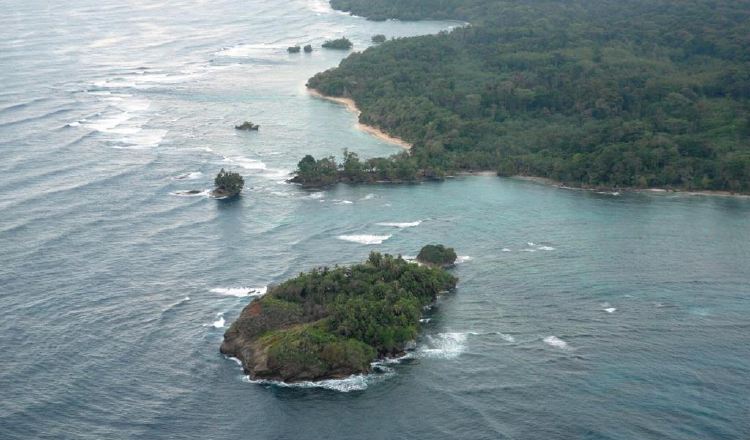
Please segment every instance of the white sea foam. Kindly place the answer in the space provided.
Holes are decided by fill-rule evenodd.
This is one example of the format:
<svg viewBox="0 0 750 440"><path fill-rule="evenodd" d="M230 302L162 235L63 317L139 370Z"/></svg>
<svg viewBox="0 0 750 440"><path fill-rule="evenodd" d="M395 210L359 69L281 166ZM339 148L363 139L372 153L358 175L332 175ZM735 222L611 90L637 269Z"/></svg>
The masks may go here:
<svg viewBox="0 0 750 440"><path fill-rule="evenodd" d="M116 140L118 141L136 147L145 148L149 148L158 146L166 135L168 130L158 129L142 129L138 128L128 132L125 132L126 136Z"/></svg>
<svg viewBox="0 0 750 440"><path fill-rule="evenodd" d="M367 389L369 380L369 376L365 375L354 375L341 379L333 379L317 381L308 381L289 383L279 381L263 380L253 380L247 376L243 379L249 383L265 385L271 385L288 388L322 388L342 392L361 391Z"/></svg>
<svg viewBox="0 0 750 440"><path fill-rule="evenodd" d="M225 324L225 319L222 312L220 312L216 315L218 319L211 324L212 327L217 328L223 328Z"/></svg>
<svg viewBox="0 0 750 440"><path fill-rule="evenodd" d="M422 323L429 323L431 320L431 318L421 318L420 321Z"/></svg>
<svg viewBox="0 0 750 440"><path fill-rule="evenodd" d="M66 124L67 127L77 127L81 125L79 121L76 121Z"/></svg>
<svg viewBox="0 0 750 440"><path fill-rule="evenodd" d="M341 200L335 199L332 201L336 204L339 204L344 205L353 204L353 202L348 200Z"/></svg>
<svg viewBox="0 0 750 440"><path fill-rule="evenodd" d="M307 197L311 199L321 199L324 197L324 193L322 192L316 192L309 194Z"/></svg>
<svg viewBox="0 0 750 440"><path fill-rule="evenodd" d="M390 227L403 228L407 228L419 226L422 222L422 220L416 220L418 221L410 222L381 222L377 223L377 225Z"/></svg>
<svg viewBox="0 0 750 440"><path fill-rule="evenodd" d="M267 286L255 288L247 287L218 287L210 289L210 292L215 293L226 296L242 297L255 296L259 296L264 295L267 291Z"/></svg>
<svg viewBox="0 0 750 440"><path fill-rule="evenodd" d="M266 164L261 161L241 156L235 156L231 157L225 157L224 160L225 162L229 162L240 167L250 170L264 170L267 168Z"/></svg>
<svg viewBox="0 0 750 440"><path fill-rule="evenodd" d="M610 314L615 312L617 309L614 307L610 307L603 309L605 312L610 313Z"/></svg>
<svg viewBox="0 0 750 440"><path fill-rule="evenodd" d="M549 251L554 250L556 249L554 247L546 246L538 246L538 248L537 249L545 251Z"/></svg>
<svg viewBox="0 0 750 440"><path fill-rule="evenodd" d="M515 342L515 338L511 335L506 334L498 332L497 331L497 335L498 335L504 340L511 343Z"/></svg>
<svg viewBox="0 0 750 440"><path fill-rule="evenodd" d="M352 242L363 244L367 245L380 244L392 237L392 235L339 235L336 239Z"/></svg>
<svg viewBox="0 0 750 440"><path fill-rule="evenodd" d="M375 198L376 197L375 194L371 193L368 194L362 198L360 199L363 200L370 200Z"/></svg>
<svg viewBox="0 0 750 440"><path fill-rule="evenodd" d="M189 298L191 297L187 296L182 300L184 301L188 301L191 299Z"/></svg>
<svg viewBox="0 0 750 440"><path fill-rule="evenodd" d="M420 349L419 354L425 357L447 359L455 359L465 350L466 342L468 333L450 332L452 333L440 333L434 336L427 336L427 346Z"/></svg>
<svg viewBox="0 0 750 440"><path fill-rule="evenodd" d="M199 171L195 172L192 172L186 173L173 177L173 180L193 180L198 179L202 177L203 173Z"/></svg>
<svg viewBox="0 0 750 440"><path fill-rule="evenodd" d="M507 248L502 248L502 250L500 251L505 252L512 252L511 249Z"/></svg>
<svg viewBox="0 0 750 440"><path fill-rule="evenodd" d="M457 264L459 264L473 260L473 258L469 256L457 256L456 263Z"/></svg>
<svg viewBox="0 0 750 440"><path fill-rule="evenodd" d="M555 336L548 336L543 339L544 342L552 347L564 349L568 346L567 342L564 341Z"/></svg>

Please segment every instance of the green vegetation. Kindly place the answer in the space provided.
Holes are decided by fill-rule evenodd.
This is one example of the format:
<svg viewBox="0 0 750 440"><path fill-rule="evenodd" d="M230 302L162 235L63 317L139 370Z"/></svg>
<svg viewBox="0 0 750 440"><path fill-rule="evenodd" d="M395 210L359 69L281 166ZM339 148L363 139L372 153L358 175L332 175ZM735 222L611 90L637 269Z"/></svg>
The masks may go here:
<svg viewBox="0 0 750 440"><path fill-rule="evenodd" d="M224 197L231 197L239 194L244 186L244 180L242 176L235 172L227 172L222 168L216 177L214 182L216 187L213 192L215 196Z"/></svg>
<svg viewBox="0 0 750 440"><path fill-rule="evenodd" d="M342 162L338 163L335 157L331 156L317 160L311 155L305 156L299 163L294 176L290 181L308 187L322 187L341 182L348 183L406 183L427 180L441 180L446 176L441 170L432 168L420 168L417 159L405 152L386 158L373 158L361 161L356 153L344 149Z"/></svg>
<svg viewBox="0 0 750 440"><path fill-rule="evenodd" d="M239 130L252 131L258 131L260 126L253 123L249 121L245 121L241 125L237 125L236 124L235 129Z"/></svg>
<svg viewBox="0 0 750 440"><path fill-rule="evenodd" d="M322 44L322 47L325 48L331 49L348 50L353 47L353 43L345 37L341 38L327 41Z"/></svg>
<svg viewBox="0 0 750 440"><path fill-rule="evenodd" d="M292 46L287 48L288 53L298 53L301 51L301 47L298 45L294 46Z"/></svg>
<svg viewBox="0 0 750 440"><path fill-rule="evenodd" d="M226 332L221 349L223 353L241 358L245 369L254 376L292 381L338 377L369 371L371 361L377 357L392 356L402 353L407 343L417 336L423 307L433 302L440 292L455 288L457 279L441 269L408 263L400 257L371 253L367 262L349 267L319 268L298 276L270 289L266 295L250 303Z"/></svg>
<svg viewBox="0 0 750 440"><path fill-rule="evenodd" d="M386 36L382 34L377 34L372 37L372 42L378 44L382 43L386 41Z"/></svg>
<svg viewBox="0 0 750 440"><path fill-rule="evenodd" d="M315 75L308 85L326 95L353 98L361 110L361 122L382 129L415 145L409 154L388 159L394 165L405 160L405 167L440 173L457 171L492 170L499 174L543 176L579 187L662 187L750 192L750 2L730 0L440 0L418 0L407 2L392 0L331 0L334 7L374 19L456 18L470 21L473 25L430 36L398 39L350 56L337 68Z"/></svg>
<svg viewBox="0 0 750 440"><path fill-rule="evenodd" d="M305 45L303 49L305 53L311 53L313 51L313 47L309 44L307 45Z"/></svg>
<svg viewBox="0 0 750 440"><path fill-rule="evenodd" d="M425 245L420 251L417 257L417 261L424 264L443 267L449 267L455 264L457 257L454 248L447 248L444 246L439 244L437 245Z"/></svg>

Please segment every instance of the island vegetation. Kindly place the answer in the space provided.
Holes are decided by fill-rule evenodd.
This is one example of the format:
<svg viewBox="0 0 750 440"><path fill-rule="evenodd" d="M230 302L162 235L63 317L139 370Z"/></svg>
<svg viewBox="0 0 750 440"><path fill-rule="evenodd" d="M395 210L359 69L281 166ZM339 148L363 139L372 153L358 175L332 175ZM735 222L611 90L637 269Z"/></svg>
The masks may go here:
<svg viewBox="0 0 750 440"><path fill-rule="evenodd" d="M414 144L409 154L388 159L389 166L404 161L404 167L441 172L492 170L503 176L520 175L546 177L572 186L622 188L658 187L693 190L750 191L750 9L746 1L722 0L513 0L457 0L404 2L393 0L331 0L333 7L375 19L462 19L472 24L436 35L398 39L348 56L339 67L311 77L308 86L326 95L353 99L361 111L360 121Z"/></svg>
<svg viewBox="0 0 750 440"><path fill-rule="evenodd" d="M215 178L214 182L215 184L215 188L212 193L214 197L227 198L237 196L242 191L244 184L244 179L239 173L228 171L226 171L222 168Z"/></svg>
<svg viewBox="0 0 750 440"><path fill-rule="evenodd" d="M457 254L453 248L448 248L441 244L434 245L430 244L423 247L420 251L416 259L419 262L426 265L448 268L454 265L457 259Z"/></svg>
<svg viewBox="0 0 750 440"><path fill-rule="evenodd" d="M251 121L246 121L239 125L235 125L235 129L239 130L252 131L258 131L260 126L252 123Z"/></svg>
<svg viewBox="0 0 750 440"><path fill-rule="evenodd" d="M312 45L308 44L306 45L305 45L303 49L305 53L310 53L314 50L313 49Z"/></svg>
<svg viewBox="0 0 750 440"><path fill-rule="evenodd" d="M386 36L383 34L377 34L371 37L372 42L378 44L382 43L386 41Z"/></svg>
<svg viewBox="0 0 750 440"><path fill-rule="evenodd" d="M334 156L317 159L310 155L306 155L299 163L290 182L299 184L306 187L323 187L338 183L408 183L429 180L441 180L445 178L445 173L441 170L433 168L420 168L416 159L405 152L385 158L371 158L363 161L359 159L358 155L345 149L343 153L343 160L339 163Z"/></svg>
<svg viewBox="0 0 750 440"><path fill-rule="evenodd" d="M301 47L298 45L294 45L296 46L291 46L287 48L288 53L298 53L301 51Z"/></svg>
<svg viewBox="0 0 750 440"><path fill-rule="evenodd" d="M373 361L379 358L399 356L418 335L423 308L434 302L440 293L455 288L458 279L442 269L409 263L400 257L371 253L367 261L350 267L318 268L269 288L268 293L248 304L226 332L220 351L241 361L245 372L254 378L270 379L290 382L344 377L349 375L369 372Z"/></svg>
<svg viewBox="0 0 750 440"><path fill-rule="evenodd" d="M327 41L322 44L323 48L343 50L348 50L353 47L353 43L348 39L343 37L341 38Z"/></svg>

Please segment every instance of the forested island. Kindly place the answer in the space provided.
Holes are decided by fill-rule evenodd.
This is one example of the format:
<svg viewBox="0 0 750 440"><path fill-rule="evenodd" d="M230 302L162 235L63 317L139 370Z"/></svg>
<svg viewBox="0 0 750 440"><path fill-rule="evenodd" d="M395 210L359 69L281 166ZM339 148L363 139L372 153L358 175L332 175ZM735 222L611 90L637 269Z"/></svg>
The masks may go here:
<svg viewBox="0 0 750 440"><path fill-rule="evenodd" d="M439 293L456 288L457 278L440 268L421 266L398 257L372 252L366 262L349 267L319 268L295 277L269 289L267 294L251 302L226 332L220 350L224 354L239 358L245 372L254 378L278 380L289 382L335 378L369 372L373 360L401 355L418 334L423 308L434 302Z"/></svg>
<svg viewBox="0 0 750 440"><path fill-rule="evenodd" d="M352 98L361 111L360 121L414 144L409 153L367 162L364 174L346 175L337 180L374 181L446 175L459 171L492 170L503 176L520 175L546 177L572 186L619 188L661 188L750 192L750 8L746 1L714 0L549 0L458 0L401 2L394 0L331 0L332 7L374 19L461 19L472 24L435 35L391 40L346 58L338 67L311 77L308 86L328 96Z"/></svg>

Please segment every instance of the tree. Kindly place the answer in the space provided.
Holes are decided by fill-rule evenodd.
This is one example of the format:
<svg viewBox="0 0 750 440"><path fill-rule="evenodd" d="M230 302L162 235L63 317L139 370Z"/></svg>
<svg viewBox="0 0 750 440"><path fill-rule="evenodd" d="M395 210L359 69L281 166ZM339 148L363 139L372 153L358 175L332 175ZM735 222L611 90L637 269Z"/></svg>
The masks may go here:
<svg viewBox="0 0 750 440"><path fill-rule="evenodd" d="M240 193L244 185L244 180L240 174L235 172L227 172L222 168L216 177L215 180L216 189L214 191L217 195L228 196L233 196Z"/></svg>

